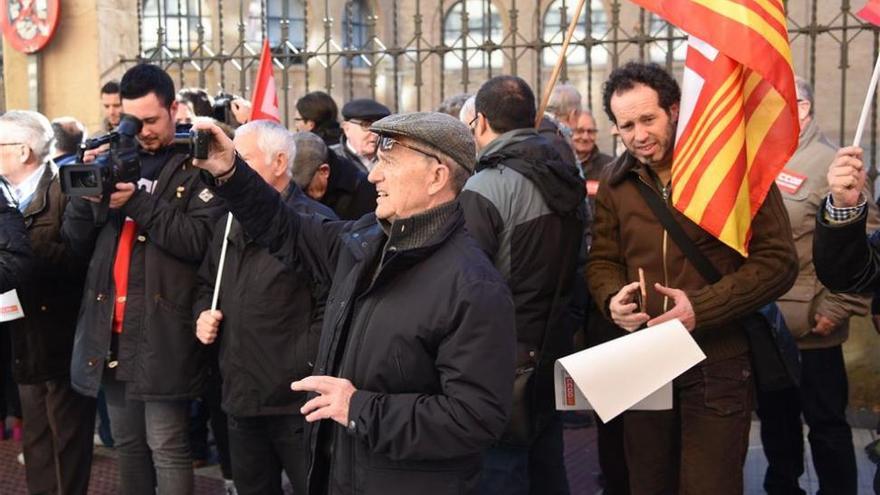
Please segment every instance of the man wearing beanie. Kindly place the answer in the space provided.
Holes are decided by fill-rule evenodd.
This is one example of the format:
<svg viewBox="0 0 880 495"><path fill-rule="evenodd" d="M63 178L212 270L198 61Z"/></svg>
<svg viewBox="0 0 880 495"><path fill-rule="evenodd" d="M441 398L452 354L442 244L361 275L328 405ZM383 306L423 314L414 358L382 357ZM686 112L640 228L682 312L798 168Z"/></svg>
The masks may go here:
<svg viewBox="0 0 880 495"><path fill-rule="evenodd" d="M285 207L280 196L235 154L231 142L212 124L199 122L195 128L211 130L213 137L209 159L196 162L248 234L284 263L306 271L320 283L331 283L314 375L293 383L292 390L310 392L302 411L306 418L305 442L309 451L309 493L340 495L358 492L366 495L476 493L483 451L498 440L508 421L514 372L514 316L511 295L503 279L464 228L464 219L456 198L474 169L475 141L466 125L445 114L417 113L390 116L376 122L370 129L378 135L378 161L368 177L379 192L376 211L354 221L332 221L294 213Z"/></svg>
<svg viewBox="0 0 880 495"><path fill-rule="evenodd" d="M339 144L331 146L334 152L352 161L359 169L368 175L376 160L376 148L378 136L369 130L372 123L392 114L386 106L371 99L364 98L350 101L343 106L341 112L344 120L341 126L344 134L341 139Z"/></svg>

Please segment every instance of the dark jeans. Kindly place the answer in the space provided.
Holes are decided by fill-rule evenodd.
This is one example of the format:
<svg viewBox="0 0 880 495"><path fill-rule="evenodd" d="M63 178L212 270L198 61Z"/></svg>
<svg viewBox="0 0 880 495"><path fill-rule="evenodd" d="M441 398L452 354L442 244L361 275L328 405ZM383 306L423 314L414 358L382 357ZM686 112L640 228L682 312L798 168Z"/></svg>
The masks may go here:
<svg viewBox="0 0 880 495"><path fill-rule="evenodd" d="M44 493L70 495L85 495L88 490L93 449L93 424L82 419L95 417L95 399L83 396L72 390L68 379L19 386L22 410L24 416L23 429L23 451L26 463L25 468L29 493Z"/></svg>
<svg viewBox="0 0 880 495"><path fill-rule="evenodd" d="M213 368L209 374L202 399L191 402L191 409L189 431L193 459L207 460L211 458L208 437L208 422L212 431L223 477L228 480L233 478L232 471L227 422L227 416L221 407L222 383L219 370Z"/></svg>
<svg viewBox="0 0 880 495"><path fill-rule="evenodd" d="M743 491L743 466L746 458L754 392L749 356L743 355L729 359L697 365L674 381L674 409L669 411L628 411L624 413L625 456L629 472L630 490L633 495L673 494L688 495L741 495Z"/></svg>
<svg viewBox="0 0 880 495"><path fill-rule="evenodd" d="M845 413L848 401L848 383L841 346L801 351L802 375L800 390L792 389L786 391L758 395L762 442L769 462L763 485L769 494L801 494L805 492L798 487L798 479L804 472L804 450L801 419L801 414L809 427L809 439L813 461L819 482L819 494L852 495L857 494L857 469L851 431Z"/></svg>
<svg viewBox="0 0 880 495"><path fill-rule="evenodd" d="M125 393L126 383L107 378L104 384L112 431L118 456L120 489L121 495L191 495L193 491L193 469L190 457L187 431L188 415L188 401L144 401L127 398Z"/></svg>
<svg viewBox="0 0 880 495"><path fill-rule="evenodd" d="M282 468L287 475L294 489L294 495L306 494L306 452L303 433L303 417L297 414L272 416L242 417L228 416L229 446L232 459L233 478L239 495L282 495L281 474Z"/></svg>
<svg viewBox="0 0 880 495"><path fill-rule="evenodd" d="M564 451L561 421L557 415L538 435L531 447L494 446L484 454L479 493L483 495L495 494L502 495L569 495L569 489L564 460Z"/></svg>
<svg viewBox="0 0 880 495"><path fill-rule="evenodd" d="M627 464L625 459L623 417L619 416L604 424L599 417L595 414L595 423L597 427L597 447L599 462L603 478L603 495L630 495Z"/></svg>
<svg viewBox="0 0 880 495"><path fill-rule="evenodd" d="M97 399L98 433L100 438L104 446L112 448L114 445L110 424L109 414L107 410L106 398L102 386L99 390Z"/></svg>
<svg viewBox="0 0 880 495"><path fill-rule="evenodd" d="M4 427L6 417L22 418L21 406L17 387L13 379L12 368L12 350L11 333L0 329L0 430ZM0 434L0 438L4 435Z"/></svg>

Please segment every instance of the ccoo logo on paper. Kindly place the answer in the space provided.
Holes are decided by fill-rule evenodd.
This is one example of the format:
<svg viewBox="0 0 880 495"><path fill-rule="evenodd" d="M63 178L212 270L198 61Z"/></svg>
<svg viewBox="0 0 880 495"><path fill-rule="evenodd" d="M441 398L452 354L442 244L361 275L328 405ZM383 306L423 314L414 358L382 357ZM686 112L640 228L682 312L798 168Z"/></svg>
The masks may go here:
<svg viewBox="0 0 880 495"><path fill-rule="evenodd" d="M574 382L572 378L566 375L565 380L565 401L566 405L571 406L576 405L574 385Z"/></svg>
<svg viewBox="0 0 880 495"><path fill-rule="evenodd" d="M11 305L9 306L0 306L0 314L6 314L19 312L20 310L18 305Z"/></svg>

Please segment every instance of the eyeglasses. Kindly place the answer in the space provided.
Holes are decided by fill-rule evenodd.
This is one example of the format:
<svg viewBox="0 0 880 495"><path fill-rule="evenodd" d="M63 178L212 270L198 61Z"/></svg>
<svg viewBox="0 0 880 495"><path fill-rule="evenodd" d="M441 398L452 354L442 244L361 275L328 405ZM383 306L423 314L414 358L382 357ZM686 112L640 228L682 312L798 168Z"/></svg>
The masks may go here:
<svg viewBox="0 0 880 495"><path fill-rule="evenodd" d="M25 145L25 143L19 142L11 142L7 143L0 143L0 146L4 146L19 145Z"/></svg>
<svg viewBox="0 0 880 495"><path fill-rule="evenodd" d="M477 121L479 117L479 114L475 114L474 118L468 123L468 127L471 133L471 134L475 134L475 125L474 125Z"/></svg>
<svg viewBox="0 0 880 495"><path fill-rule="evenodd" d="M348 122L358 126L364 131L369 131L370 128L372 124L372 122L358 119L350 119L345 122Z"/></svg>
<svg viewBox="0 0 880 495"><path fill-rule="evenodd" d="M440 164L444 164L437 155L426 152L411 146L406 145L388 136L380 136L377 145L379 151L387 152L392 150L395 144L405 148L407 148L434 159Z"/></svg>
<svg viewBox="0 0 880 495"><path fill-rule="evenodd" d="M587 128L575 128L574 133L578 134L585 133L591 135L595 135L599 132L598 131L597 129Z"/></svg>

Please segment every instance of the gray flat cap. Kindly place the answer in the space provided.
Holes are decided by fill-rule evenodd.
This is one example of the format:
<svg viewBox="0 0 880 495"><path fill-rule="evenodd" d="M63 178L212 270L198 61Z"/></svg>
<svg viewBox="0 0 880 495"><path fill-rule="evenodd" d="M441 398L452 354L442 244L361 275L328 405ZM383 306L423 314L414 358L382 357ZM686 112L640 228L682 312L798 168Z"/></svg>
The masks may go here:
<svg viewBox="0 0 880 495"><path fill-rule="evenodd" d="M431 148L447 155L471 173L474 173L476 152L474 138L468 126L450 115L434 112L417 112L391 115L375 122L371 127L371 131L381 136L404 137L426 144Z"/></svg>

